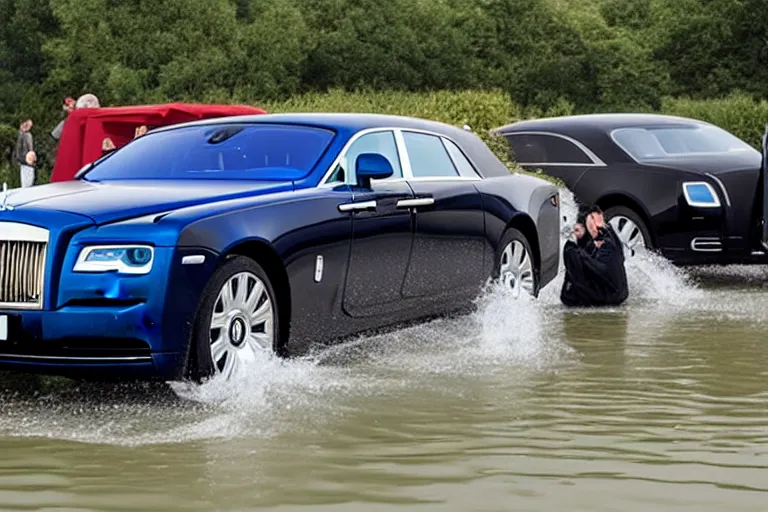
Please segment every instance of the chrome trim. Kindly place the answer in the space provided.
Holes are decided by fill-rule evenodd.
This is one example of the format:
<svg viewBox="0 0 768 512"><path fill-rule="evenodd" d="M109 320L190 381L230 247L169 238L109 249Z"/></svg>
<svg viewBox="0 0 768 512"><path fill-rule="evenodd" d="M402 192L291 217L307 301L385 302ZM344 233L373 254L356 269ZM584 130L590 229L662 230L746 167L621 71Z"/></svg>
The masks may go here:
<svg viewBox="0 0 768 512"><path fill-rule="evenodd" d="M620 148L629 158L631 160L635 163L643 165L648 163L642 162L635 158L631 152L627 150L624 146L617 141L614 135L617 131L632 129L636 129L640 127L621 127L610 131L609 135L614 144Z"/></svg>
<svg viewBox="0 0 768 512"><path fill-rule="evenodd" d="M706 175L712 179L718 184L720 188L723 193L726 203L726 204L729 208L731 205L730 197L729 196L727 190L725 186L719 178L710 173L705 173Z"/></svg>
<svg viewBox="0 0 768 512"><path fill-rule="evenodd" d="M470 159L462 149L461 146L454 141L446 137L441 137L443 144L450 159L455 169L457 170L459 177L462 177L455 159L453 157L447 146L445 141L448 141L455 145L457 150L459 151L469 164L475 176L467 178L471 179L476 177L480 179L480 175L477 170L475 166Z"/></svg>
<svg viewBox="0 0 768 512"><path fill-rule="evenodd" d="M0 341L8 341L8 316L0 314Z"/></svg>
<svg viewBox="0 0 768 512"><path fill-rule="evenodd" d="M602 167L606 165L601 165L589 163L560 163L562 162L549 163L545 162L529 163L515 162L519 165L523 167L534 167L538 168L543 167Z"/></svg>
<svg viewBox="0 0 768 512"><path fill-rule="evenodd" d="M455 143L477 174L477 166L464 152L456 141L440 133L414 128L406 128L391 126L363 129L354 134L347 142L322 177L316 188L325 188L337 186L341 184L350 185L355 185L354 175L352 177L347 169L344 182L327 182L335 169L346 156L349 149L358 139L367 134L381 132L393 132L395 139L401 169L403 174L403 178L393 178L382 180L372 180L372 183L381 182L422 180L423 181L462 180L480 181L484 178L478 174L477 178L460 176L430 177L414 177L403 135L403 131L430 135ZM446 147L449 158L456 168L456 165Z"/></svg>
<svg viewBox="0 0 768 512"><path fill-rule="evenodd" d="M681 184L684 196L688 204L693 207L712 208L718 208L721 206L720 199L718 195L712 186L712 185L707 182L701 181L693 181L689 182L684 182ZM715 203L704 203L692 201L686 186L703 185L708 189L715 201Z"/></svg>
<svg viewBox="0 0 768 512"><path fill-rule="evenodd" d="M181 263L183 265L198 265L204 263L205 259L205 255L187 255L182 258Z"/></svg>
<svg viewBox="0 0 768 512"><path fill-rule="evenodd" d="M366 210L375 209L377 205L376 200L362 202L341 204L338 207L339 211L343 212L358 211L362 211Z"/></svg>
<svg viewBox="0 0 768 512"><path fill-rule="evenodd" d="M50 235L47 229L16 222L0 222L0 308L18 310L42 310L45 299L47 253ZM25 297L26 301L19 302L18 299ZM29 297L36 297L35 301L29 301Z"/></svg>
<svg viewBox="0 0 768 512"><path fill-rule="evenodd" d="M40 360L53 360L93 362L108 361L137 362L143 361L152 362L152 356L135 356L113 357L84 357L62 356L48 356L28 355L12 354L0 353L0 359L17 359Z"/></svg>
<svg viewBox="0 0 768 512"><path fill-rule="evenodd" d="M579 141L569 136L553 132L532 130L530 131L519 131L499 132L504 137L516 135L541 135L557 137L572 143L578 147L593 163L525 163L515 160L515 162L521 165L542 166L560 166L593 167L597 166L605 168L606 164L598 156L585 145Z"/></svg>
<svg viewBox="0 0 768 512"><path fill-rule="evenodd" d="M0 222L0 240L5 241L35 242L42 243L49 243L49 232L47 229L16 222Z"/></svg>
<svg viewBox="0 0 768 512"><path fill-rule="evenodd" d="M322 255L317 255L316 259L314 281L317 283L321 282L323 275L324 263L324 259Z"/></svg>
<svg viewBox="0 0 768 512"><path fill-rule="evenodd" d="M409 208L434 205L435 201L434 198L416 198L412 199L405 199L397 201L397 208Z"/></svg>
<svg viewBox="0 0 768 512"><path fill-rule="evenodd" d="M403 134L401 130L394 130L395 138L401 166L403 174L403 178L397 181L411 180L414 178L409 155Z"/></svg>
<svg viewBox="0 0 768 512"><path fill-rule="evenodd" d="M722 243L719 239L715 238L695 238L691 240L690 247L692 251L699 252L722 252Z"/></svg>
<svg viewBox="0 0 768 512"><path fill-rule="evenodd" d="M427 176L423 177L401 178L382 180L373 180L373 182L380 181L385 181L386 183L407 182L462 182L464 181L471 182L483 181L483 178L477 177L449 176L441 177L443 176Z"/></svg>
<svg viewBox="0 0 768 512"><path fill-rule="evenodd" d="M326 182L328 180L342 160L346 158L346 155L349 149L358 139L367 134L388 131L394 131L394 128L382 127L375 127L361 130L354 134L347 142L324 174L319 183L318 188L332 187L341 184L346 184L350 185L355 184L350 181L350 174L349 170L346 170L344 182Z"/></svg>

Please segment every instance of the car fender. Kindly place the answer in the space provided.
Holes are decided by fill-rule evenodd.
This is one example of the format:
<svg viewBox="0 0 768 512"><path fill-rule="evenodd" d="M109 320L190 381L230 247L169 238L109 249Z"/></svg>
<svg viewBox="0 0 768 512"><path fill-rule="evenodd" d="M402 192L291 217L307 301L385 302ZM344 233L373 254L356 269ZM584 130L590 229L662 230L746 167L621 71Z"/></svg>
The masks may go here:
<svg viewBox="0 0 768 512"><path fill-rule="evenodd" d="M559 256L559 239L560 227L559 200L552 199L559 195L559 188L544 180L536 177L520 174L513 174L503 177L489 178L477 183L476 187L483 197L486 223L486 233L494 254L506 229L512 225L523 227L522 231L529 238L536 257L542 267L550 268L554 263L556 269ZM533 226L533 233L526 229L527 225Z"/></svg>

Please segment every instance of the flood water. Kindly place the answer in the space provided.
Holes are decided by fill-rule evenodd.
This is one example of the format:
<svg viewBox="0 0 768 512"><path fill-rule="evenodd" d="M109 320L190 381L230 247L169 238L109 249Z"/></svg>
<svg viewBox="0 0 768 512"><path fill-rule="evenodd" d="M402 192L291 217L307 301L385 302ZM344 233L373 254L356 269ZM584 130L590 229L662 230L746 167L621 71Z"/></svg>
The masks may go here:
<svg viewBox="0 0 768 512"><path fill-rule="evenodd" d="M627 264L632 296L623 307L597 311L567 311L558 302L560 279L546 288L538 300L514 300L496 291L481 297L474 315L442 320L375 338L364 339L298 360L259 362L247 376L224 388L202 387L76 385L28 378L3 381L0 396L0 510L353 510L499 511L506 510L768 510L768 287L768 271L760 268L701 269L687 274L655 259L635 259Z"/></svg>

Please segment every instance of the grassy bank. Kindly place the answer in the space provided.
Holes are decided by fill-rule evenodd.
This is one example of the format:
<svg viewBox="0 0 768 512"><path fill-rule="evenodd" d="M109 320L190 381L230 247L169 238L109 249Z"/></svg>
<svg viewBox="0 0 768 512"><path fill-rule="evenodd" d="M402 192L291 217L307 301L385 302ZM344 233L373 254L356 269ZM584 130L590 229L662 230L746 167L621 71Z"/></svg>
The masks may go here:
<svg viewBox="0 0 768 512"><path fill-rule="evenodd" d="M395 91L373 92L349 92L341 90L332 90L325 93L313 93L295 96L285 101L251 102L273 113L288 112L366 112L419 117L443 122L457 126L469 125L512 170L520 170L507 158L505 141L489 136L490 129L522 119L575 114L573 105L565 101L558 102L548 110L521 107L513 102L507 94L501 91L473 91L412 93ZM757 101L746 95L735 94L724 98L713 100L695 100L684 98L666 98L658 113L685 116L710 122L727 130L759 149L764 126L768 121L768 101ZM0 127L0 152L7 163L16 138L16 130L10 126ZM19 185L18 168L6 164L0 166L0 183L7 182L10 188ZM53 126L37 125L34 132L42 152L52 145L48 134ZM45 166L40 166L39 181L47 181L50 170ZM217 97L210 101L229 102L229 98ZM41 161L47 161L47 154L42 154ZM549 178L540 173L539 177Z"/></svg>

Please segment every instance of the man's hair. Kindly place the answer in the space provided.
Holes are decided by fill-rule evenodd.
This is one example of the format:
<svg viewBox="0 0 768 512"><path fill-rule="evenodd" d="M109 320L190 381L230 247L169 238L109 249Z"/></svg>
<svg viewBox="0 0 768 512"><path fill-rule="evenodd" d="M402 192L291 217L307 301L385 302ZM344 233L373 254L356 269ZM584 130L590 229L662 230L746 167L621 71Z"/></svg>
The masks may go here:
<svg viewBox="0 0 768 512"><path fill-rule="evenodd" d="M585 217L594 213L603 214L603 212L601 208L597 205L592 205L587 211Z"/></svg>

